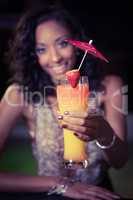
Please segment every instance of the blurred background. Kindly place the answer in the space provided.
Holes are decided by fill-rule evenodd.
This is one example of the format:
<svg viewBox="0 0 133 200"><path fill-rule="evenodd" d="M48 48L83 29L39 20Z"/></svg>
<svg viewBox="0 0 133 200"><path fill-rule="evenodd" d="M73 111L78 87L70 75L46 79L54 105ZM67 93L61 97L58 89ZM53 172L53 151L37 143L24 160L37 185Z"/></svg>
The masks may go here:
<svg viewBox="0 0 133 200"><path fill-rule="evenodd" d="M131 7L128 0L123 2L119 1L110 0L105 2L103 1L94 1L84 0L80 1L56 0L34 0L0 0L0 99L2 96L7 86L7 81L9 77L8 70L8 66L4 60L4 54L6 53L8 46L8 42L11 36L13 30L18 20L24 11L30 8L39 4L44 4L56 2L61 3L72 12L74 12L85 27L88 36L94 40L94 43L99 50L103 51L105 55L109 58L110 64L108 69L111 73L115 73L119 75L124 79L125 85L129 85L132 92L133 86L133 80L131 77L131 73L128 74L128 69L130 69L132 59L133 55L133 49L131 44L133 27L132 24L132 13L130 9ZM11 136L7 142L7 148L3 152L2 157L0 161L0 170L17 172L31 174L36 174L36 164L32 156L30 142L25 124L22 118L16 126L11 132ZM127 119L128 129L129 156L129 160L125 167L120 170L115 170L111 169L110 174L115 190L119 193L125 197L133 198L133 192L132 188L133 182L133 158L132 154L133 150L132 146L133 144L133 136L132 132L133 128L133 106L132 102L133 96L131 92L129 102ZM129 95L127 90L125 95Z"/></svg>

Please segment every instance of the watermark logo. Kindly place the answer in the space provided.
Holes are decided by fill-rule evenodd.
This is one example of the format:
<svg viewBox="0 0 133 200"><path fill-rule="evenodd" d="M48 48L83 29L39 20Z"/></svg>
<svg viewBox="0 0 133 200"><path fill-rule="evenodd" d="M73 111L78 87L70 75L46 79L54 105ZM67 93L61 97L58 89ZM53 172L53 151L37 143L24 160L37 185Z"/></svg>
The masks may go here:
<svg viewBox="0 0 133 200"><path fill-rule="evenodd" d="M35 107L42 105L45 107L49 107L53 106L57 104L57 100L49 104L47 100L47 95L49 90L50 91L54 93L56 92L56 88L51 86L47 86L43 88L43 92L37 91L30 91L28 87L27 86L23 87L21 87L16 85L17 86L13 86L9 87L7 91L5 97L4 95L4 99L7 103L9 105L13 107L22 106L29 106L29 104L33 105L33 103Z"/></svg>
<svg viewBox="0 0 133 200"><path fill-rule="evenodd" d="M8 105L15 107L20 106L27 106L30 104L35 104L33 105L38 106L42 105L45 107L51 107L57 105L57 101L56 99L49 104L47 100L47 97L48 91L53 91L53 93L56 93L56 87L48 86L44 87L43 90L43 95L42 93L38 91L33 91L35 92L30 91L28 87L21 88L21 91L24 91L22 92L20 92L20 87L16 85L17 86L9 87L4 98ZM108 97L110 102L110 106L114 109L123 114L126 115L128 114L128 85L126 85L117 90ZM89 99L92 101L89 104L89 106L93 105L91 106L98 108L100 102L102 97L106 95L105 94L104 91L99 92L95 91L91 91L89 95ZM18 94L19 101L13 100L18 98L14 98L15 94L16 95L17 96ZM36 104L34 100L34 99L36 98L37 99ZM69 102L70 101L66 102L69 103Z"/></svg>
<svg viewBox="0 0 133 200"><path fill-rule="evenodd" d="M128 114L128 85L126 85L124 86L113 93L111 97L111 104L114 109L123 114L126 115ZM117 100L115 100L117 97L118 101L120 101L119 98L120 95L121 97L121 102L118 102L118 106L117 104Z"/></svg>

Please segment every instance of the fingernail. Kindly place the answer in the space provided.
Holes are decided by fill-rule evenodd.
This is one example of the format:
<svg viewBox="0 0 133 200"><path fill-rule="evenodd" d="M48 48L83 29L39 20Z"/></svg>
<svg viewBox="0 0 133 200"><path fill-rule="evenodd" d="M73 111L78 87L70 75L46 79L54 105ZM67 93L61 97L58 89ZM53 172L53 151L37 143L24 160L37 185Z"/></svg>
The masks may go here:
<svg viewBox="0 0 133 200"><path fill-rule="evenodd" d="M58 115L58 120L62 120L63 118L63 116L62 115Z"/></svg>
<svg viewBox="0 0 133 200"><path fill-rule="evenodd" d="M70 112L66 111L65 110L64 115L69 115L69 113Z"/></svg>
<svg viewBox="0 0 133 200"><path fill-rule="evenodd" d="M74 132L74 135L77 136L78 136L78 134Z"/></svg>
<svg viewBox="0 0 133 200"><path fill-rule="evenodd" d="M74 132L74 134L75 136L80 137L80 134Z"/></svg>
<svg viewBox="0 0 133 200"><path fill-rule="evenodd" d="M63 124L62 127L63 128L67 128L67 125Z"/></svg>

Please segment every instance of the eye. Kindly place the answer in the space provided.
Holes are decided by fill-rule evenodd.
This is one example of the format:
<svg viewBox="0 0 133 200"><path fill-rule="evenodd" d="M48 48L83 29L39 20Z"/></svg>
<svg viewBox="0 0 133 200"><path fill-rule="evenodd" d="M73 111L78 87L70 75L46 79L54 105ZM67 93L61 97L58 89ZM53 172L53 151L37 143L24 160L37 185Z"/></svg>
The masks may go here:
<svg viewBox="0 0 133 200"><path fill-rule="evenodd" d="M63 40L64 41L61 41L57 44L62 48L66 47L70 44L68 42Z"/></svg>
<svg viewBox="0 0 133 200"><path fill-rule="evenodd" d="M46 52L46 48L42 47L36 47L35 51L37 55L38 54L42 54Z"/></svg>

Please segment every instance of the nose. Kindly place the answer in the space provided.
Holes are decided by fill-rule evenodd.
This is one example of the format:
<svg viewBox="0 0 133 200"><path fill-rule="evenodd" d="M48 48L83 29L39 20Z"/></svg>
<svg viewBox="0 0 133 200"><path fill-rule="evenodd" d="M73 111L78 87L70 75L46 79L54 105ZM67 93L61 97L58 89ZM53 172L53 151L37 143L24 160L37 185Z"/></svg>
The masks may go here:
<svg viewBox="0 0 133 200"><path fill-rule="evenodd" d="M59 63L61 59L61 55L59 51L56 47L51 47L50 50L50 60L51 58L52 62Z"/></svg>

